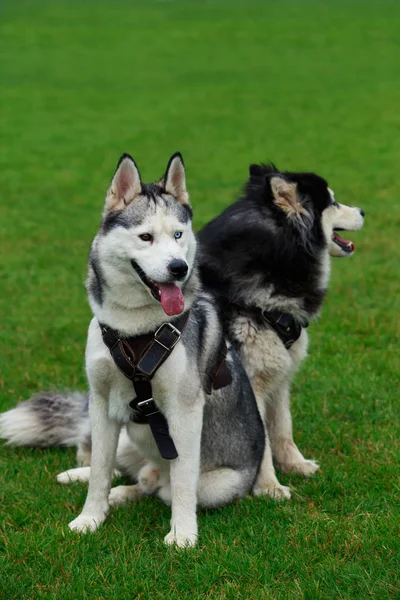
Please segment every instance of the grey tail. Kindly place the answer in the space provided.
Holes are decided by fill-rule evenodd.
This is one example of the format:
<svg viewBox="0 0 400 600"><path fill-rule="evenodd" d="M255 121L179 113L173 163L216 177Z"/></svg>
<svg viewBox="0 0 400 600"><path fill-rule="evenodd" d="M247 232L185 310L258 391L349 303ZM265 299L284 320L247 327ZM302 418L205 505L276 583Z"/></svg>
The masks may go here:
<svg viewBox="0 0 400 600"><path fill-rule="evenodd" d="M90 434L90 424L88 410L88 395L77 392L41 392L22 402L14 408L0 415L0 438L5 439L7 445L18 446L44 447L55 446L79 446Z"/></svg>

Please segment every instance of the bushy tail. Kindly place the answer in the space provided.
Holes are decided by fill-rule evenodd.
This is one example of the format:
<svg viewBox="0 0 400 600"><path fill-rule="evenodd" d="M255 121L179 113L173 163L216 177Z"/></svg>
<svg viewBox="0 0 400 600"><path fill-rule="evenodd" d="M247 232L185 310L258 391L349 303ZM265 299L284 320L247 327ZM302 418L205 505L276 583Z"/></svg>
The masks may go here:
<svg viewBox="0 0 400 600"><path fill-rule="evenodd" d="M61 393L57 392L42 392L22 402L15 408L0 415L0 438L5 439L7 445L18 446L47 447L52 446L79 446L86 438L90 437L90 425L88 411L88 398L87 394L72 392Z"/></svg>

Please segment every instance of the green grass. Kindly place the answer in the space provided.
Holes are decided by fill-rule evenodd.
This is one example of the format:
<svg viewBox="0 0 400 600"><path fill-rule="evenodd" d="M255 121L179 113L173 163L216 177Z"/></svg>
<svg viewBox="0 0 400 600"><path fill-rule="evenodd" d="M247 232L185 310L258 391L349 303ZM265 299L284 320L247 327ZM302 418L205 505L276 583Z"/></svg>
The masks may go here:
<svg viewBox="0 0 400 600"><path fill-rule="evenodd" d="M65 525L78 513L86 495L84 486L56 487L55 474L74 464L74 451L1 448L0 598L8 599L260 599L399 598L399 407L399 195L400 140L399 33L400 6L398 2L291 1L103 2L57 0L50 2L2 3L0 18L1 62L1 258L1 351L0 406L4 411L41 388L85 388L83 357L86 330L90 315L83 287L88 246L98 223L105 191L119 155L126 150L135 156L146 181L162 175L170 153L180 149L185 159L197 228L234 199L252 161L272 159L282 168L314 170L327 178L339 201L362 206L366 212L365 230L351 236L358 250L352 260L334 260L330 291L320 320L311 326L310 357L295 380L293 395L295 438L306 455L320 460L321 472L311 480L281 475L281 482L291 485L295 495L290 503L276 504L265 498L250 498L218 510L199 513L200 539L197 549L184 552L165 548L161 540L168 529L169 509L153 499L111 512L106 524L94 536L71 536Z"/></svg>

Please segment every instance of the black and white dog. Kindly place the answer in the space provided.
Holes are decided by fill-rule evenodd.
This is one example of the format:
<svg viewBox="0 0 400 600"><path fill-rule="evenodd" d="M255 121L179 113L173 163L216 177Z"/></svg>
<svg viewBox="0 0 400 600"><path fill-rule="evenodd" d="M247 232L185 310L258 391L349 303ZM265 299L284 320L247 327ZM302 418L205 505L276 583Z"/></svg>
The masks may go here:
<svg viewBox="0 0 400 600"><path fill-rule="evenodd" d="M74 531L93 531L105 520L109 507L153 493L172 506L171 529L165 538L165 543L192 546L197 540L196 506L215 507L250 493L257 477L265 445L264 429L249 380L235 350L228 351L227 364L232 375L231 383L210 394L209 378L216 365L220 369L221 346L225 345L222 325L213 298L201 290L196 265L196 241L192 228L192 213L189 203L182 157L178 154L171 156L164 178L153 185L142 183L136 164L127 154L122 157L107 194L101 225L91 247L87 284L88 297L94 316L89 327L86 355L86 369L89 386L90 425L84 397L78 394L43 394L0 416L0 435L10 442L36 445L75 444L80 446L81 457L88 459L91 445L91 466L59 475L59 481L86 480L90 477L88 495L81 514L68 525ZM162 328L172 336L175 346L168 357L155 372L151 384L156 405L167 420L177 456L171 460L162 459L149 425L132 420L131 400L136 395L131 382L118 368L105 342L111 330L115 332L115 347L121 348L120 355L130 362L127 346L130 339L149 333L158 356L168 342L158 333ZM136 485L115 487L110 492L112 473L116 467L139 481ZM176 315L184 315L185 326L177 325ZM142 371L146 349L142 352L140 362Z"/></svg>
<svg viewBox="0 0 400 600"><path fill-rule="evenodd" d="M290 498L290 489L279 484L274 471L273 458L280 470L297 472L307 476L319 469L316 461L305 459L293 441L289 394L292 377L307 352L307 326L310 320L317 315L327 290L330 272L330 256L343 257L353 254L354 244L337 235L336 230L359 230L364 224L364 211L338 203L326 181L313 173L280 172L274 165L250 165L250 176L241 199L229 207L219 216L203 228L199 235L200 247L200 274L203 285L215 298L224 316L225 330L229 339L238 350L251 382L268 433L262 466L254 491L257 495L266 493L277 498Z"/></svg>

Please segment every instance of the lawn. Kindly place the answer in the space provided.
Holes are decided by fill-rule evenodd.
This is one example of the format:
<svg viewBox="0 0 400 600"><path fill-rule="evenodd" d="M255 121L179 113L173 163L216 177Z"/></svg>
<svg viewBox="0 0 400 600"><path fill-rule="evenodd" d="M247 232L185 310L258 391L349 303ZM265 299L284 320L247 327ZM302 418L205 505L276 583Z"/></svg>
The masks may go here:
<svg viewBox="0 0 400 600"><path fill-rule="evenodd" d="M266 498L249 498L216 511L202 511L199 516L200 540L195 550L183 551L165 548L161 540L168 529L169 509L153 499L113 511L98 533L81 537L70 533L66 525L79 512L85 497L85 486L58 487L54 475L74 464L74 450L1 449L0 598L7 600L56 599L307 599L399 598L399 391L400 129L400 3L393 1L215 1L211 2L55 0L51 2L3 2L0 11L1 77L0 113L1 177L0 409L5 411L40 388L85 388L83 356L89 313L83 285L89 243L97 228L106 187L121 152L133 154L146 181L160 176L172 151L183 152L197 228L236 198L250 162L272 159L282 169L315 171L327 178L339 201L360 206L367 212L365 229L352 235L357 253L349 260L334 260L330 291L320 319L310 327L310 356L295 380L293 395L295 438L305 455L320 460L321 472L309 481L297 476L279 475L294 491L291 503L277 504Z"/></svg>

